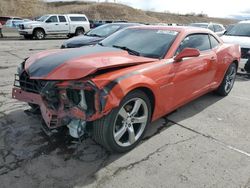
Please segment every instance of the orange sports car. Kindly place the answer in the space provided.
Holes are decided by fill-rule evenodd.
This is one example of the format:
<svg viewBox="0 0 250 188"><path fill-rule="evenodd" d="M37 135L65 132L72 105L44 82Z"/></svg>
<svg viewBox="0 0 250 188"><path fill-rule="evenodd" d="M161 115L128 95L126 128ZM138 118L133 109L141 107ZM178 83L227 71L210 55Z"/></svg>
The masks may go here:
<svg viewBox="0 0 250 188"><path fill-rule="evenodd" d="M238 45L226 44L214 33L206 29L187 27L138 26L129 28L118 32L94 46L72 49L46 51L34 55L25 60L18 68L12 95L16 99L27 102L31 107L31 111L35 113L39 112L43 118L43 127L48 132L63 126L67 126L71 136L78 138L91 130L94 139L110 151L119 152L126 152L135 147L142 138L149 123L200 96L214 90L219 94L225 96L231 91L235 80L238 64L240 60L240 49Z"/></svg>

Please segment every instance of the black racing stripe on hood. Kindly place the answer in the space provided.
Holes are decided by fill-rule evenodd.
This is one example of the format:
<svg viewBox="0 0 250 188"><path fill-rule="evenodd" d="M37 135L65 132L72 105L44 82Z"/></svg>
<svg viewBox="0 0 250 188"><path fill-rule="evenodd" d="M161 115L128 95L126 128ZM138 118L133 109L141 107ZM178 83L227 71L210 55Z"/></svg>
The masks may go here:
<svg viewBox="0 0 250 188"><path fill-rule="evenodd" d="M96 46L80 48L72 49L63 51L58 53L52 54L37 60L28 67L28 74L32 77L42 77L46 76L57 67L72 59L93 54L108 52L117 51L122 51L119 49L107 47L103 47L99 45L96 45Z"/></svg>

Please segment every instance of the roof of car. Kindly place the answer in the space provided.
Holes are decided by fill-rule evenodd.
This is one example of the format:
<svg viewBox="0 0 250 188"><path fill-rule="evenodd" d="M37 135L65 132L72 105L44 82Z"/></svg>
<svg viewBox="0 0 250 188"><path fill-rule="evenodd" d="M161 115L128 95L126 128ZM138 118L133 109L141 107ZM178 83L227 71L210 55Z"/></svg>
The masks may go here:
<svg viewBox="0 0 250 188"><path fill-rule="evenodd" d="M154 25L143 25L139 26L135 26L132 28L147 29L152 29L167 30L181 32L189 32L200 33L198 32L206 33L210 33L212 32L208 29L196 27L186 26L170 26Z"/></svg>
<svg viewBox="0 0 250 188"><path fill-rule="evenodd" d="M107 23L103 25L113 25L126 26L138 26L143 25L143 24L128 22L117 22L113 23Z"/></svg>

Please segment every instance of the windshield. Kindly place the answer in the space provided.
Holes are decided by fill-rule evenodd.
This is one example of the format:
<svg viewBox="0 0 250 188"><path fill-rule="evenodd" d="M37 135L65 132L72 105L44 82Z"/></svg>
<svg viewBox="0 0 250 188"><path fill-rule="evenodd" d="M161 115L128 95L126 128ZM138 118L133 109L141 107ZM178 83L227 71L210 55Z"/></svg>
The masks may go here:
<svg viewBox="0 0 250 188"><path fill-rule="evenodd" d="M163 58L169 49L171 45L175 39L178 33L179 32L167 30L153 29L130 28L128 29L122 30L112 35L101 42L100 45L111 47L120 48L129 52L131 52L135 55L138 55L146 57L155 58Z"/></svg>
<svg viewBox="0 0 250 188"><path fill-rule="evenodd" d="M11 20L6 20L8 21L4 24L7 26L13 25L12 24Z"/></svg>
<svg viewBox="0 0 250 188"><path fill-rule="evenodd" d="M239 23L241 24L237 24L233 26L230 30L225 33L225 35L240 36L246 36L250 37L250 23Z"/></svg>
<svg viewBox="0 0 250 188"><path fill-rule="evenodd" d="M50 16L45 15L46 16L43 16L36 20L39 21L43 22Z"/></svg>
<svg viewBox="0 0 250 188"><path fill-rule="evenodd" d="M197 27L205 28L208 28L208 24L194 23L192 24L188 25L190 26Z"/></svg>
<svg viewBox="0 0 250 188"><path fill-rule="evenodd" d="M85 35L90 36L106 37L117 31L120 27L119 25L112 25L108 24L106 25L100 26L92 30Z"/></svg>

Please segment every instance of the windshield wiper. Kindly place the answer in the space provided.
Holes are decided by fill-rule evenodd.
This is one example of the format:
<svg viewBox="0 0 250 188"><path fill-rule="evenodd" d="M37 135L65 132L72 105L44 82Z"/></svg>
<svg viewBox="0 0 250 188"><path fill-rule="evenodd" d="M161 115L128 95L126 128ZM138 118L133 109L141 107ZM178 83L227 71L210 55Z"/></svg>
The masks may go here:
<svg viewBox="0 0 250 188"><path fill-rule="evenodd" d="M112 47L121 49L126 51L130 54L138 56L142 55L140 53L125 46L123 46L113 45Z"/></svg>

